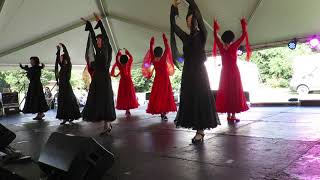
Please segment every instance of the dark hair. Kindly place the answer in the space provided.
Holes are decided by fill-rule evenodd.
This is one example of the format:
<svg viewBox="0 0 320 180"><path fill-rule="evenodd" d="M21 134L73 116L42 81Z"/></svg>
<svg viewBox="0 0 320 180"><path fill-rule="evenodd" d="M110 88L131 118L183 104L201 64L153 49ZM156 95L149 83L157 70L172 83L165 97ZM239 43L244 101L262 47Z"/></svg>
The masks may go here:
<svg viewBox="0 0 320 180"><path fill-rule="evenodd" d="M154 50L154 56L157 57L161 57L163 52L163 49L159 46L157 46Z"/></svg>
<svg viewBox="0 0 320 180"><path fill-rule="evenodd" d="M224 43L229 44L233 41L235 37L234 33L230 30L225 31L222 35L221 38Z"/></svg>
<svg viewBox="0 0 320 180"><path fill-rule="evenodd" d="M128 56L126 55L121 55L120 58L120 63L122 64L126 64L128 61Z"/></svg>
<svg viewBox="0 0 320 180"><path fill-rule="evenodd" d="M197 29L198 25L198 23L196 19L192 19L191 24L191 28L190 26L191 31L193 31ZM189 8L186 16L186 22L188 19L188 17L194 14L193 10Z"/></svg>
<svg viewBox="0 0 320 180"><path fill-rule="evenodd" d="M38 57L37 56L34 56L30 57L30 60L34 60L35 64L38 65L40 64L40 61Z"/></svg>
<svg viewBox="0 0 320 180"><path fill-rule="evenodd" d="M188 11L186 17L186 21L187 19L190 15L193 15L193 11L189 6Z"/></svg>
<svg viewBox="0 0 320 180"><path fill-rule="evenodd" d="M96 34L96 39L99 38L101 38L101 40L103 36L101 35L103 34L98 34L97 36Z"/></svg>

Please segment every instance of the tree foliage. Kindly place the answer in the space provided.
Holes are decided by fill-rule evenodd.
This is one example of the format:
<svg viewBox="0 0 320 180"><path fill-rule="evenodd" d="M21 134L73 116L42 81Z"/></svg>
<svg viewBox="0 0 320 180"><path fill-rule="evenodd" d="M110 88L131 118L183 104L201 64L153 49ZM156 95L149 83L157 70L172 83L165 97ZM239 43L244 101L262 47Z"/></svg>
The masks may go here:
<svg viewBox="0 0 320 180"><path fill-rule="evenodd" d="M170 77L171 81L171 83L173 91L177 91L176 92L180 91L181 83L181 81L182 71L176 68L175 71L174 75Z"/></svg>
<svg viewBox="0 0 320 180"><path fill-rule="evenodd" d="M136 92L150 92L151 90L152 85L154 77L153 77L149 79L145 78L142 74L142 72L140 68L136 68L138 69L133 69L131 73L132 73L132 78L135 88Z"/></svg>
<svg viewBox="0 0 320 180"><path fill-rule="evenodd" d="M10 87L12 91L18 91L16 92L23 91L21 92L26 91L28 87L29 81L26 76L26 74L24 70L10 70L6 71L0 72L0 91L5 87ZM43 86L47 86L51 81L55 81L55 75L53 70L44 69L42 70L41 81L43 85ZM71 79L70 81L71 85L75 88L84 88L84 83L82 79L81 74L73 72L72 73Z"/></svg>
<svg viewBox="0 0 320 180"><path fill-rule="evenodd" d="M266 84L272 87L288 87L291 78L293 73L292 62L293 57L297 56L314 54L315 52L311 51L310 47L305 44L298 44L297 48L294 50L289 49L287 46L283 47L279 47L275 48L256 51L252 53L251 61L257 64L259 71L261 77L262 83Z"/></svg>
<svg viewBox="0 0 320 180"><path fill-rule="evenodd" d="M9 88L10 86L5 80L5 73L4 72L0 72L0 91L4 88Z"/></svg>
<svg viewBox="0 0 320 180"><path fill-rule="evenodd" d="M261 78L262 82L272 87L288 87L293 72L291 59L296 56L307 55L317 53L312 51L308 45L304 44L299 44L295 50L291 50L287 47L281 47L275 48L256 51L252 53L251 61L257 64ZM14 91L19 91L25 87L26 89L29 82L26 76L25 71L21 70L9 70L0 72L0 91L6 87L10 87ZM140 67L132 70L132 79L137 92L150 92L152 85L154 77L147 79L143 77ZM180 91L181 77L182 72L176 68L174 76L170 77L173 91ZM85 84L82 79L82 73L78 73L72 72L71 83L74 88L84 88ZM54 74L53 70L44 69L42 72L41 80L44 86L48 85L50 81L55 80ZM245 54L242 58L240 59L244 59Z"/></svg>

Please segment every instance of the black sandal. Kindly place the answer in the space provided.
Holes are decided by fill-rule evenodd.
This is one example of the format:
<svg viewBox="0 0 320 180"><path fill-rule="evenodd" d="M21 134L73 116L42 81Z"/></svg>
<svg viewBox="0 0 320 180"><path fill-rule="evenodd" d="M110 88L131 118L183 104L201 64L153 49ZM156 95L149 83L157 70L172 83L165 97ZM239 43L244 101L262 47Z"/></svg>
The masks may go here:
<svg viewBox="0 0 320 180"><path fill-rule="evenodd" d="M161 120L164 121L168 121L168 116L167 118L166 114L161 114Z"/></svg>
<svg viewBox="0 0 320 180"><path fill-rule="evenodd" d="M231 117L231 121L232 119L233 121L238 123L239 121L240 123L240 119L239 119L235 117Z"/></svg>
<svg viewBox="0 0 320 180"><path fill-rule="evenodd" d="M126 111L125 115L128 117L132 116L131 115L130 111Z"/></svg>
<svg viewBox="0 0 320 180"><path fill-rule="evenodd" d="M101 135L105 135L110 134L112 129L112 125L110 123L110 127L106 128L105 129L104 131L99 134Z"/></svg>
<svg viewBox="0 0 320 180"><path fill-rule="evenodd" d="M235 121L231 119L229 120L227 120L229 125L234 125L235 123Z"/></svg>
<svg viewBox="0 0 320 180"><path fill-rule="evenodd" d="M73 120L74 122L74 119L70 119L68 120L69 124L74 124Z"/></svg>
<svg viewBox="0 0 320 180"><path fill-rule="evenodd" d="M38 121L43 120L43 118L38 116L37 115L34 119L33 117L33 120L37 120Z"/></svg>
<svg viewBox="0 0 320 180"><path fill-rule="evenodd" d="M64 119L60 124L60 125L64 125L67 124L65 123L69 121Z"/></svg>
<svg viewBox="0 0 320 180"><path fill-rule="evenodd" d="M203 133L201 133L197 132L196 135L200 135L201 135L201 138L200 139L196 139L196 136L193 138L192 139L192 143L195 144L203 143L205 134Z"/></svg>

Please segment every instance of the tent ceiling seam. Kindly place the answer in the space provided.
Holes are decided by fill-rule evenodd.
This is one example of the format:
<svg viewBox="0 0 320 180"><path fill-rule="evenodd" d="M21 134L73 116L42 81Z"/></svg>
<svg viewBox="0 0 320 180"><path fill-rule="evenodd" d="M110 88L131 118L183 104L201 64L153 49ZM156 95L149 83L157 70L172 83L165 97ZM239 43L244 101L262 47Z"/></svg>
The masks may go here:
<svg viewBox="0 0 320 180"><path fill-rule="evenodd" d="M1 15L1 11L5 2L5 0L0 0L0 13Z"/></svg>
<svg viewBox="0 0 320 180"><path fill-rule="evenodd" d="M81 21L76 23L75 23L70 26L63 28L57 30L53 32L37 38L26 43L24 43L0 52L0 58L13 53L22 49L29 47L33 45L41 42L51 38L55 37L59 35L77 28L82 26L85 24ZM115 15L109 14L107 15L112 19L113 19L127 23L139 26L143 26L145 28L156 31L161 32L168 32L170 31L166 28L163 28L154 26L140 22L130 19ZM88 20L94 20L94 17L93 17ZM105 16L102 16L102 18L105 18Z"/></svg>
<svg viewBox="0 0 320 180"><path fill-rule="evenodd" d="M250 23L254 17L256 13L260 6L261 8L263 1L264 0L259 0L254 8L250 13L249 17L248 18L248 27Z"/></svg>
<svg viewBox="0 0 320 180"><path fill-rule="evenodd" d="M109 14L107 10L107 8L106 4L101 1L103 0L97 0L98 8L99 9L101 14L104 14L102 15L106 18L103 18L103 22L106 26L107 24L107 30L109 33L109 37L110 37L112 42L111 43L112 47L113 45L113 50L116 55L119 48L117 40L115 35L113 31L112 25L110 21L108 16Z"/></svg>

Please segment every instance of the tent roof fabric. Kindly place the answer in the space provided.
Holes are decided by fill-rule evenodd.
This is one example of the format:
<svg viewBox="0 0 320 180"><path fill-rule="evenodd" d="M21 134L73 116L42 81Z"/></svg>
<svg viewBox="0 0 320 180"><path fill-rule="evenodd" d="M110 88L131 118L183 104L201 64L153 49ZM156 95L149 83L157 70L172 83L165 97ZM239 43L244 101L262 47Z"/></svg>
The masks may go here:
<svg viewBox="0 0 320 180"><path fill-rule="evenodd" d="M87 37L81 17L92 18L92 13L105 14L110 26L109 35L114 37L113 47L126 48L133 54L136 63L140 63L147 51L150 37L155 36L157 44L162 45L161 33L165 32L169 37L169 16L172 0L67 0L57 0L53 1L47 0L0 0L0 66L2 67L19 64L19 62L27 63L30 56L39 56L41 61L49 65L54 65L56 46L60 42L65 43L70 53L74 65L85 65L84 55ZM320 5L320 0L236 0L195 0L198 5L207 24L208 35L206 50L211 51L213 40L211 24L216 17L220 24L221 33L225 30L232 29L238 37L241 33L240 18L245 16L248 21L249 40L253 48L260 48L266 45L272 46L282 44L293 38L303 38L317 34L320 30L320 23L318 19L320 13L317 9ZM177 21L182 28L187 31L185 24L185 15L187 11L187 3L180 4L181 14Z"/></svg>

